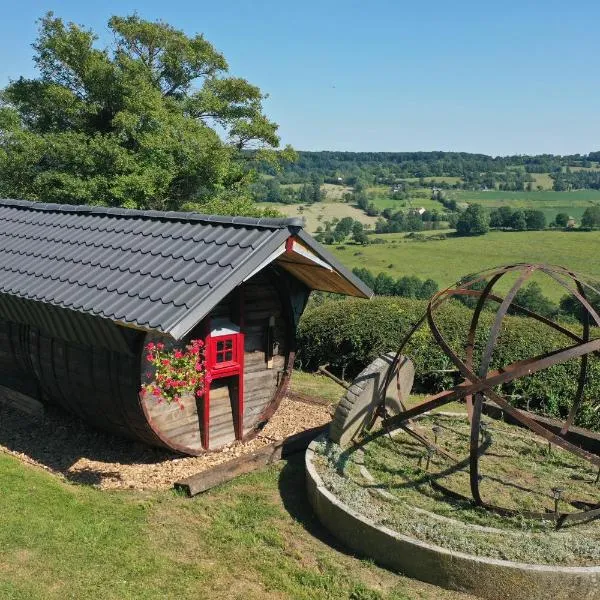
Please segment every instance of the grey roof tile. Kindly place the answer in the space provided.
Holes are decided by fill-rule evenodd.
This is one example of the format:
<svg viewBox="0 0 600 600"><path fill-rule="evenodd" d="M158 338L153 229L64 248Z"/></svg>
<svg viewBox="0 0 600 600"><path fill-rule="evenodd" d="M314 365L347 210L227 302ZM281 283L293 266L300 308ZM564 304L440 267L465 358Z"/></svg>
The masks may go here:
<svg viewBox="0 0 600 600"><path fill-rule="evenodd" d="M257 219L173 212L139 211L98 207L49 204L0 199L0 293L47 303L148 329L156 329L180 338L223 297L255 269L292 233L299 233L303 222L297 219Z"/></svg>
<svg viewBox="0 0 600 600"><path fill-rule="evenodd" d="M197 215L193 213L165 213L54 205L0 199L0 293L41 301L146 328L154 328L168 333L194 307L200 320L212 306L202 306L203 297L210 294L230 277L238 283L271 251L270 247L289 234L289 227L296 228L301 224L294 220L246 219Z"/></svg>

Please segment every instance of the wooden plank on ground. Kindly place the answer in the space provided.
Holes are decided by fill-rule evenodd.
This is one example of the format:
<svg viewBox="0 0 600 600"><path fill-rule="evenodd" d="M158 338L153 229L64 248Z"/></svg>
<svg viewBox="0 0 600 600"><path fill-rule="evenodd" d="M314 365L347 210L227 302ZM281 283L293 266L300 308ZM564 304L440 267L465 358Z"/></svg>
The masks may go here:
<svg viewBox="0 0 600 600"><path fill-rule="evenodd" d="M0 385L0 403L4 404L27 414L40 418L44 416L44 405L38 400L27 395Z"/></svg>
<svg viewBox="0 0 600 600"><path fill-rule="evenodd" d="M327 429L330 424L322 425L291 436L283 440L267 445L252 453L244 455L232 460L174 483L174 488L184 492L191 497L224 483L240 475L254 471L299 452L304 451L312 440Z"/></svg>

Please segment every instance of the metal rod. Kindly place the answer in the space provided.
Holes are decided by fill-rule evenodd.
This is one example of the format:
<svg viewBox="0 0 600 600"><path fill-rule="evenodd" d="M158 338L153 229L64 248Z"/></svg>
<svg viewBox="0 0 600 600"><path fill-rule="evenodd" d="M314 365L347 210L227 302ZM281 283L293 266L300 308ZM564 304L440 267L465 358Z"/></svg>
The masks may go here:
<svg viewBox="0 0 600 600"><path fill-rule="evenodd" d="M337 377L327 370L325 367L329 365L323 365L318 367L318 372L319 372L325 375L342 387L347 390L350 388L350 384Z"/></svg>

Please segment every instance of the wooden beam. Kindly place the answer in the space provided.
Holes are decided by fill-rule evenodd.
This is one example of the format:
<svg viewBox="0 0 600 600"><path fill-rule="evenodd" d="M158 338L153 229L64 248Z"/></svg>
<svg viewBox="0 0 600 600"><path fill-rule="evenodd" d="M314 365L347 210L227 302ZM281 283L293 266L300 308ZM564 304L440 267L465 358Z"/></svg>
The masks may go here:
<svg viewBox="0 0 600 600"><path fill-rule="evenodd" d="M174 483L174 488L185 493L191 497L231 480L240 475L254 471L299 452L304 451L312 440L328 428L329 424L310 429L288 437L283 440L267 445L252 453L243 455L237 458L181 480Z"/></svg>
<svg viewBox="0 0 600 600"><path fill-rule="evenodd" d="M0 385L0 403L4 404L21 412L39 418L43 417L45 412L44 405L38 400L30 396Z"/></svg>

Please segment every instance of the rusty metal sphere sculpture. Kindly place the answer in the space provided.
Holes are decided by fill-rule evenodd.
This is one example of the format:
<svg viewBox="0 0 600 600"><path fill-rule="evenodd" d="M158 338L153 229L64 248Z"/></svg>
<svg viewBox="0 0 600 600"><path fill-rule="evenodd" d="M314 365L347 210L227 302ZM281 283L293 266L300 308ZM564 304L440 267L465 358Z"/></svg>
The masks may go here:
<svg viewBox="0 0 600 600"><path fill-rule="evenodd" d="M504 514L513 514L514 511L497 506L483 499L480 490L479 462L487 432L481 430L481 420L484 398L496 405L519 424L559 447L600 468L600 456L576 445L567 439L567 435L581 406L587 377L589 357L591 353L600 355L600 338L591 338L591 326L600 327L600 316L589 301L590 296L600 295L600 290L590 284L588 280L566 268L541 264L514 264L484 271L435 294L429 302L426 313L414 326L403 341L388 372L385 387L390 384L405 348L415 333L426 324L438 345L460 373L462 380L458 385L428 398L417 406L407 409L391 417L386 412L383 401L374 412L383 418L383 431L406 426L411 419L448 403L462 399L466 400L470 424L469 471L472 500L476 505ZM554 432L526 411L516 409L496 388L501 385L565 362L577 358L580 362L577 390L568 415L559 432ZM566 336L573 342L566 347L510 364L496 370L490 368L503 321L509 310L513 313L524 315L543 323ZM544 274L560 285L580 303L584 321L581 335L552 320L518 305L514 301L518 291L537 273ZM450 346L436 323L436 314L443 305L453 299L467 296L474 297L476 302L468 332L464 356L460 356ZM479 364L474 364L474 349L481 314L485 304L491 301L498 306ZM561 524L600 517L600 503L586 510L573 513L553 514L529 512L519 514L533 518L555 519ZM494 293L494 287L504 276L512 274L516 279L507 294L503 297ZM427 448L444 453L437 444L411 431ZM436 483L437 488L450 495L458 495Z"/></svg>

